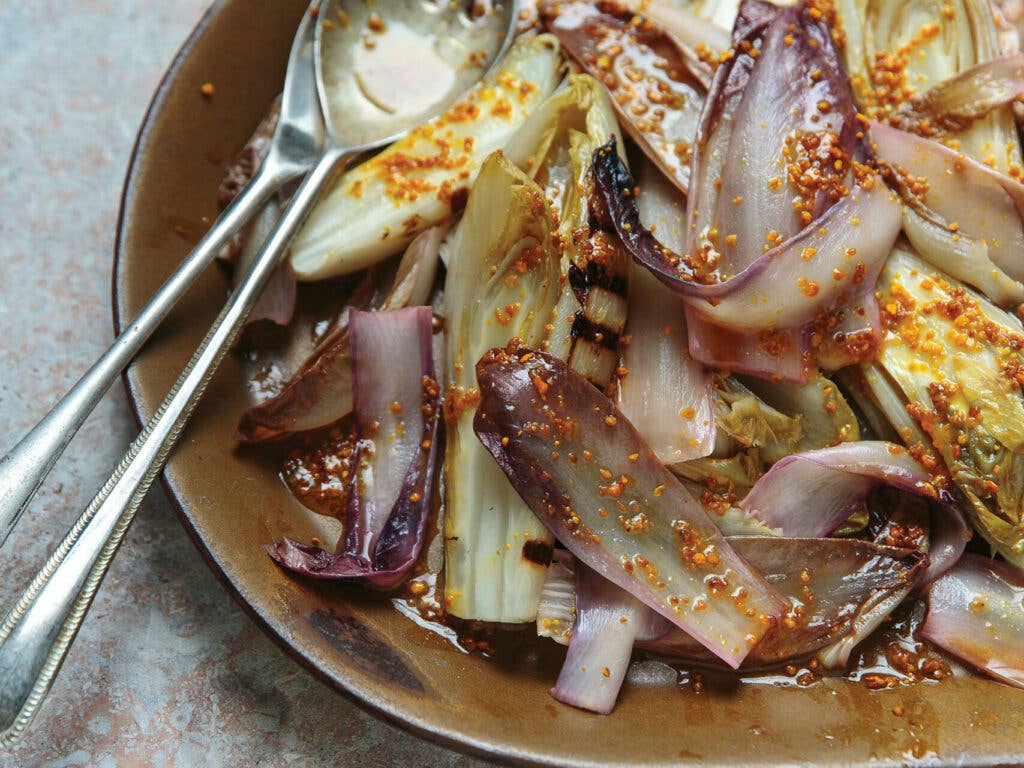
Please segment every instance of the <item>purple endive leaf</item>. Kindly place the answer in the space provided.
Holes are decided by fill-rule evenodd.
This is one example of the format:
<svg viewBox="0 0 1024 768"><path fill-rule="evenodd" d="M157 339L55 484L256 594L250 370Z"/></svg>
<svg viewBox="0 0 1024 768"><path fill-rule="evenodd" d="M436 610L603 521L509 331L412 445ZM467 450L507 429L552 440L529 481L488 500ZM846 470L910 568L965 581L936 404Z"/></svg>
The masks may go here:
<svg viewBox="0 0 1024 768"><path fill-rule="evenodd" d="M780 377L787 380L802 383L807 381L813 371L813 357L810 352L808 333L805 329L767 329L745 333L715 326L688 305L685 314L688 333L688 345L691 356L707 367L747 374L764 378Z"/></svg>
<svg viewBox="0 0 1024 768"><path fill-rule="evenodd" d="M218 190L218 202L220 210L227 208L245 189L262 164L270 148L280 117L282 98L279 94L273 101L261 121L240 152L226 168ZM235 260L235 254L221 252L219 257L231 262ZM233 250L229 245L225 250Z"/></svg>
<svg viewBox="0 0 1024 768"><path fill-rule="evenodd" d="M883 441L858 441L787 456L777 462L758 481L739 505L744 511L785 536L794 537L825 536L837 527L866 497L870 490L883 483L933 499L939 498L932 476L901 446Z"/></svg>
<svg viewBox="0 0 1024 768"><path fill-rule="evenodd" d="M790 607L782 620L768 631L744 662L744 666L770 666L806 656L838 641L853 631L855 622L863 607L912 586L922 573L926 560L923 554L913 550L892 548L854 539L747 537L730 537L729 542L743 558L762 573L767 581L787 599ZM708 653L684 633L673 628L663 636L640 645L645 649L701 661L715 661Z"/></svg>
<svg viewBox="0 0 1024 768"><path fill-rule="evenodd" d="M269 320L278 325L284 326L290 323L294 313L297 295L296 276L287 260L277 268L246 321L252 323L261 320ZM286 201L283 195L278 195L264 206L246 230L234 269L233 281L236 286L245 278L259 254L263 245L280 218Z"/></svg>
<svg viewBox="0 0 1024 768"><path fill-rule="evenodd" d="M733 43L748 38L757 30L766 27L775 19L779 9L778 4L764 0L745 0L738 4L736 15L732 25L731 39ZM751 66L752 62L748 60L744 62L744 67Z"/></svg>
<svg viewBox="0 0 1024 768"><path fill-rule="evenodd" d="M249 443L265 441L289 433L315 429L329 425L352 411L352 381L348 323L350 309L386 311L428 303L438 264L440 244L447 228L442 226L428 229L420 233L407 248L393 275L383 270L365 277L350 298L336 325L301 365L281 392L247 410L240 419L236 434L236 440Z"/></svg>
<svg viewBox="0 0 1024 768"><path fill-rule="evenodd" d="M280 118L281 96L277 96L261 121L240 152L226 168L218 190L218 204L221 211L227 208L245 189L262 164L269 149ZM287 202L287 194L282 190L276 197L265 204L263 210L250 225L234 235L218 252L217 258L237 268L241 252L252 232L257 226L256 221L268 216L263 234L256 246L258 250L269 233L269 227L278 219Z"/></svg>
<svg viewBox="0 0 1024 768"><path fill-rule="evenodd" d="M873 496L869 503L871 514L875 543L879 545L927 552L927 564L916 581L890 591L877 593L874 599L864 603L856 616L851 631L838 641L818 652L817 658L826 668L845 668L855 647L886 621L894 610L914 588L926 585L947 571L962 555L969 537L969 531L962 514L957 506L951 503L941 503L925 499L893 489L888 489ZM939 497L944 497L946 492L942 491Z"/></svg>
<svg viewBox="0 0 1024 768"><path fill-rule="evenodd" d="M923 555L928 552L930 535L929 501L888 487L880 490L869 499L869 529L876 545L919 552ZM849 631L838 640L817 651L817 659L827 668L845 668L854 649L887 619L914 587L925 583L931 559L925 559L926 566L920 574L916 582L909 580L903 585L887 591L877 591L871 599L864 601L858 610Z"/></svg>
<svg viewBox="0 0 1024 768"><path fill-rule="evenodd" d="M923 136L939 138L968 130L974 121L1024 96L1024 54L1017 53L981 62L932 87L924 93L913 97L890 114L889 121L900 128Z"/></svg>
<svg viewBox="0 0 1024 768"><path fill-rule="evenodd" d="M493 349L476 365L481 397L474 423L475 433L537 517L578 559L691 634L729 665L736 667L784 608L781 598L731 548L701 506L655 456L636 430L604 395L557 358L512 344L506 349Z"/></svg>
<svg viewBox="0 0 1024 768"><path fill-rule="evenodd" d="M649 640L664 634L669 624L666 620L617 586L584 565L577 565L576 580L576 615L565 661L551 695L560 702L602 714L611 712L627 672L634 644L638 640Z"/></svg>
<svg viewBox="0 0 1024 768"><path fill-rule="evenodd" d="M336 554L288 540L265 548L281 565L305 576L334 579L358 579L373 587L387 589L399 584L418 557L423 545L431 497L439 403L432 356L432 312L427 306L386 312L352 312L350 321L356 430L358 437L352 475L355 491L350 494L341 549Z"/></svg>
<svg viewBox="0 0 1024 768"><path fill-rule="evenodd" d="M1024 248L1024 184L943 145L880 123L871 123L871 136L879 161L890 167L892 180L905 200L904 227L908 238L925 259L939 269L981 290L994 302L1003 306L1024 301L1024 261L1019 257Z"/></svg>
<svg viewBox="0 0 1024 768"><path fill-rule="evenodd" d="M276 270L258 301L247 321L268 320L278 325L283 326L290 324L294 314L297 296L297 283L294 273L289 264L285 263Z"/></svg>
<svg viewBox="0 0 1024 768"><path fill-rule="evenodd" d="M932 584L928 597L928 615L920 633L922 637L975 667L1008 684L1024 689L1024 574L1007 563L968 553L952 569Z"/></svg>
<svg viewBox="0 0 1024 768"><path fill-rule="evenodd" d="M358 492L351 496L344 550L369 561L373 558L377 540L389 518L389 513L421 448L422 434L430 427L422 411L423 377L433 377L431 311L425 307L389 313L353 312L350 323L353 364L354 415L358 438L355 458Z"/></svg>
<svg viewBox="0 0 1024 768"><path fill-rule="evenodd" d="M851 178L849 160L855 156L859 127L849 85L843 74L827 26L812 19L798 8L786 8L749 26L744 38L734 37L734 56L719 68L705 106L694 159L693 184L688 213L690 232L689 251L693 256L706 247L719 254L721 273L735 276L760 256L771 230L788 240L834 202L841 191L836 185ZM728 246L707 236L712 228L736 237L735 245ZM789 178L790 165L802 164L794 179ZM799 175L813 174L813 183L806 183ZM829 160L834 157L846 163L838 168ZM783 188L773 188L772 178L779 179Z"/></svg>
<svg viewBox="0 0 1024 768"><path fill-rule="evenodd" d="M845 306L872 284L894 243L900 227L900 205L866 161L865 127L856 114L849 85L839 65L828 27L805 8L778 8L757 2L746 2L737 23L732 57L717 69L705 106L695 147L688 204L688 244L680 253L666 247L639 221L632 177L614 154L602 148L595 157L595 182L621 239L634 258L687 300L689 317L698 316L742 341L745 354L728 356L729 344L715 344L711 329L691 328L691 352L704 362L724 363L735 356L734 369L761 375L778 366L795 380L813 359L814 321ZM765 332L790 339L776 365L758 337Z"/></svg>
<svg viewBox="0 0 1024 768"><path fill-rule="evenodd" d="M329 425L352 411L352 387L349 318L351 309L365 309L372 293L369 277L356 290L335 326L302 363L289 382L279 393L247 409L240 418L235 437L239 442L250 443L263 442L289 433L310 430Z"/></svg>
<svg viewBox="0 0 1024 768"><path fill-rule="evenodd" d="M662 462L669 465L711 454L715 441L714 403L711 372L691 357L688 347L687 330L682 302L643 268L633 265L630 283L628 311L625 332L632 341L622 350L622 364L625 374L619 381L616 403ZM684 202L681 195L650 164L646 164L642 176L641 212L646 223L656 226L663 239L680 236Z"/></svg>
<svg viewBox="0 0 1024 768"><path fill-rule="evenodd" d="M900 227L900 208L892 193L872 175L863 181L870 188L856 187L807 227L779 245L759 254L728 277L700 270L691 256L680 256L662 244L640 221L633 178L609 144L594 153L595 182L624 245L634 258L669 287L685 298L691 310L718 326L743 333L755 333L761 330L795 328L808 324L821 312L840 308L864 287L872 284L894 243ZM872 226L860 226L860 222L872 222Z"/></svg>
<svg viewBox="0 0 1024 768"><path fill-rule="evenodd" d="M929 564L921 579L922 584L931 583L949 570L959 561L972 535L972 532L959 506L944 489L939 495L940 502L929 501L930 517L928 557Z"/></svg>
<svg viewBox="0 0 1024 768"><path fill-rule="evenodd" d="M578 0L556 0L541 4L540 11L544 23L581 67L607 87L621 124L647 155L681 191L686 192L689 183L690 159L705 94L711 78L710 70L695 54L658 26L635 11L613 2L585 2Z"/></svg>
<svg viewBox="0 0 1024 768"><path fill-rule="evenodd" d="M233 282L236 286L247 274L277 222L297 186L297 182L288 182L262 208L249 225L231 239L218 256L234 265ZM219 201L222 209L227 207L245 188L263 163L280 118L281 101L278 97L234 162L228 168L219 190ZM290 265L286 262L279 266L246 320L247 325L265 319L282 326L289 325L294 314L297 295L297 280Z"/></svg>

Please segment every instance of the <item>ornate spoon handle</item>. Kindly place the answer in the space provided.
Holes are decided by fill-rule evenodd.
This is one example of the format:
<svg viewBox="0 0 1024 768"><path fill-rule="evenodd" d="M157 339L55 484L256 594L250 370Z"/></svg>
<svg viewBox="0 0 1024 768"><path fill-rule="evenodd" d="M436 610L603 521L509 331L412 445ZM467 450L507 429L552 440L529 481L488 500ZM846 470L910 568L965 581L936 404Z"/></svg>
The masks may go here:
<svg viewBox="0 0 1024 768"><path fill-rule="evenodd" d="M279 119L266 156L255 176L149 302L98 360L36 426L0 460L0 546L5 541L28 503L73 436L113 382L218 252L264 205L284 183L308 171L321 156L324 139L323 120L316 92L314 57L315 13L303 14L290 54ZM318 7L318 0L314 0L310 9Z"/></svg>
<svg viewBox="0 0 1024 768"><path fill-rule="evenodd" d="M330 149L307 176L262 249L251 270L233 294L167 396L103 487L0 623L0 739L0 745L10 744L20 736L34 717L53 680L136 511L163 466L206 387L240 331L245 320L326 182L344 163L346 152Z"/></svg>
<svg viewBox="0 0 1024 768"><path fill-rule="evenodd" d="M114 381L219 251L262 207L282 182L280 169L271 169L259 173L227 210L137 316L102 355L49 412L0 460L0 546L4 542L17 523L24 509L71 439Z"/></svg>

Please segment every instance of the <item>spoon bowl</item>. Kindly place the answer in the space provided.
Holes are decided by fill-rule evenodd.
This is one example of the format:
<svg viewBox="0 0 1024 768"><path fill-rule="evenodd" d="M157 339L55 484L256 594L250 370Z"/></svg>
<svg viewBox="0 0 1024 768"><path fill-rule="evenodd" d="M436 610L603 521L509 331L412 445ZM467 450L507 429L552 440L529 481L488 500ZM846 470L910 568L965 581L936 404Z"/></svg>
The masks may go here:
<svg viewBox="0 0 1024 768"><path fill-rule="evenodd" d="M508 49L514 35L515 0L503 0L493 3L470 0L325 0L320 8L317 30L317 83L324 120L336 147L366 150L386 145L445 110L488 73Z"/></svg>

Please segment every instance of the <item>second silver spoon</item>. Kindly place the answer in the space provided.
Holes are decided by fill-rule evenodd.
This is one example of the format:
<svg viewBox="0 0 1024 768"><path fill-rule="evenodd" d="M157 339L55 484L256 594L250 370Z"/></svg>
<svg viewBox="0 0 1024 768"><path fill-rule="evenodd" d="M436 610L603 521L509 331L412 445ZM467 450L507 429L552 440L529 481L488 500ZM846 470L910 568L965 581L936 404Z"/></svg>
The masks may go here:
<svg viewBox="0 0 1024 768"><path fill-rule="evenodd" d="M22 734L35 715L52 682L137 509L165 463L208 384L317 199L322 188L355 157L393 141L419 123L442 111L484 74L479 51L492 67L511 41L515 23L514 4L499 6L478 21L451 4L408 0L374 0L372 21L365 3L354 0L348 3L326 2L320 6L317 41L318 90L329 135L326 152L303 181L248 272L227 303L173 387L114 472L0 624L0 747L10 744ZM333 105L334 95L360 88L364 101L387 100L389 93L365 89L367 84L351 82L356 71L327 70L330 61L346 62L345 53L362 34L356 20L365 17L370 33L393 22L416 30L417 23L442 25L445 37L464 38L467 52L476 52L475 67L456 71L448 92L418 112L400 115L377 106L355 114L343 98Z"/></svg>

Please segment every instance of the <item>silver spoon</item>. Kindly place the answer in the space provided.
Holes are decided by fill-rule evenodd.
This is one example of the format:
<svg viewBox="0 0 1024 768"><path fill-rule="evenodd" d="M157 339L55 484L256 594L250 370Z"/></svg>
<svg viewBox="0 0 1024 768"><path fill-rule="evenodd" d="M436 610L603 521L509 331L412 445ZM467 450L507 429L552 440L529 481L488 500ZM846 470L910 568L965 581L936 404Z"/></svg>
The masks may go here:
<svg viewBox="0 0 1024 768"><path fill-rule="evenodd" d="M308 171L316 162L324 146L324 128L317 104L314 52L315 16L306 13L300 25L289 58L279 121L265 158L255 176L142 310L95 363L67 393L0 461L0 546L4 543L31 499L71 439L117 377L218 253L263 207L284 184Z"/></svg>
<svg viewBox="0 0 1024 768"><path fill-rule="evenodd" d="M425 119L439 113L485 74L479 51L492 68L514 36L515 10L511 0L474 21L454 4L399 0L373 0L374 23L361 0L328 1L321 4L317 29L317 88L327 129L326 147L316 166L308 173L247 274L232 295L174 386L106 483L0 623L0 747L15 742L33 719L57 672L134 515L168 457L209 382L325 184L355 157L391 142ZM475 63L454 73L447 91L412 115L371 107L374 101L387 101L388 94L373 88L373 83L352 83L355 72L346 62L358 63L342 50L360 39L363 14L369 26L378 27L382 38L389 24L406 27L415 35L440 32L435 42L438 47L462 45ZM308 45L300 30L295 46ZM349 110L364 100L358 113ZM348 92L359 86L359 98ZM370 72L362 62L362 75ZM312 112L322 112L314 102Z"/></svg>

